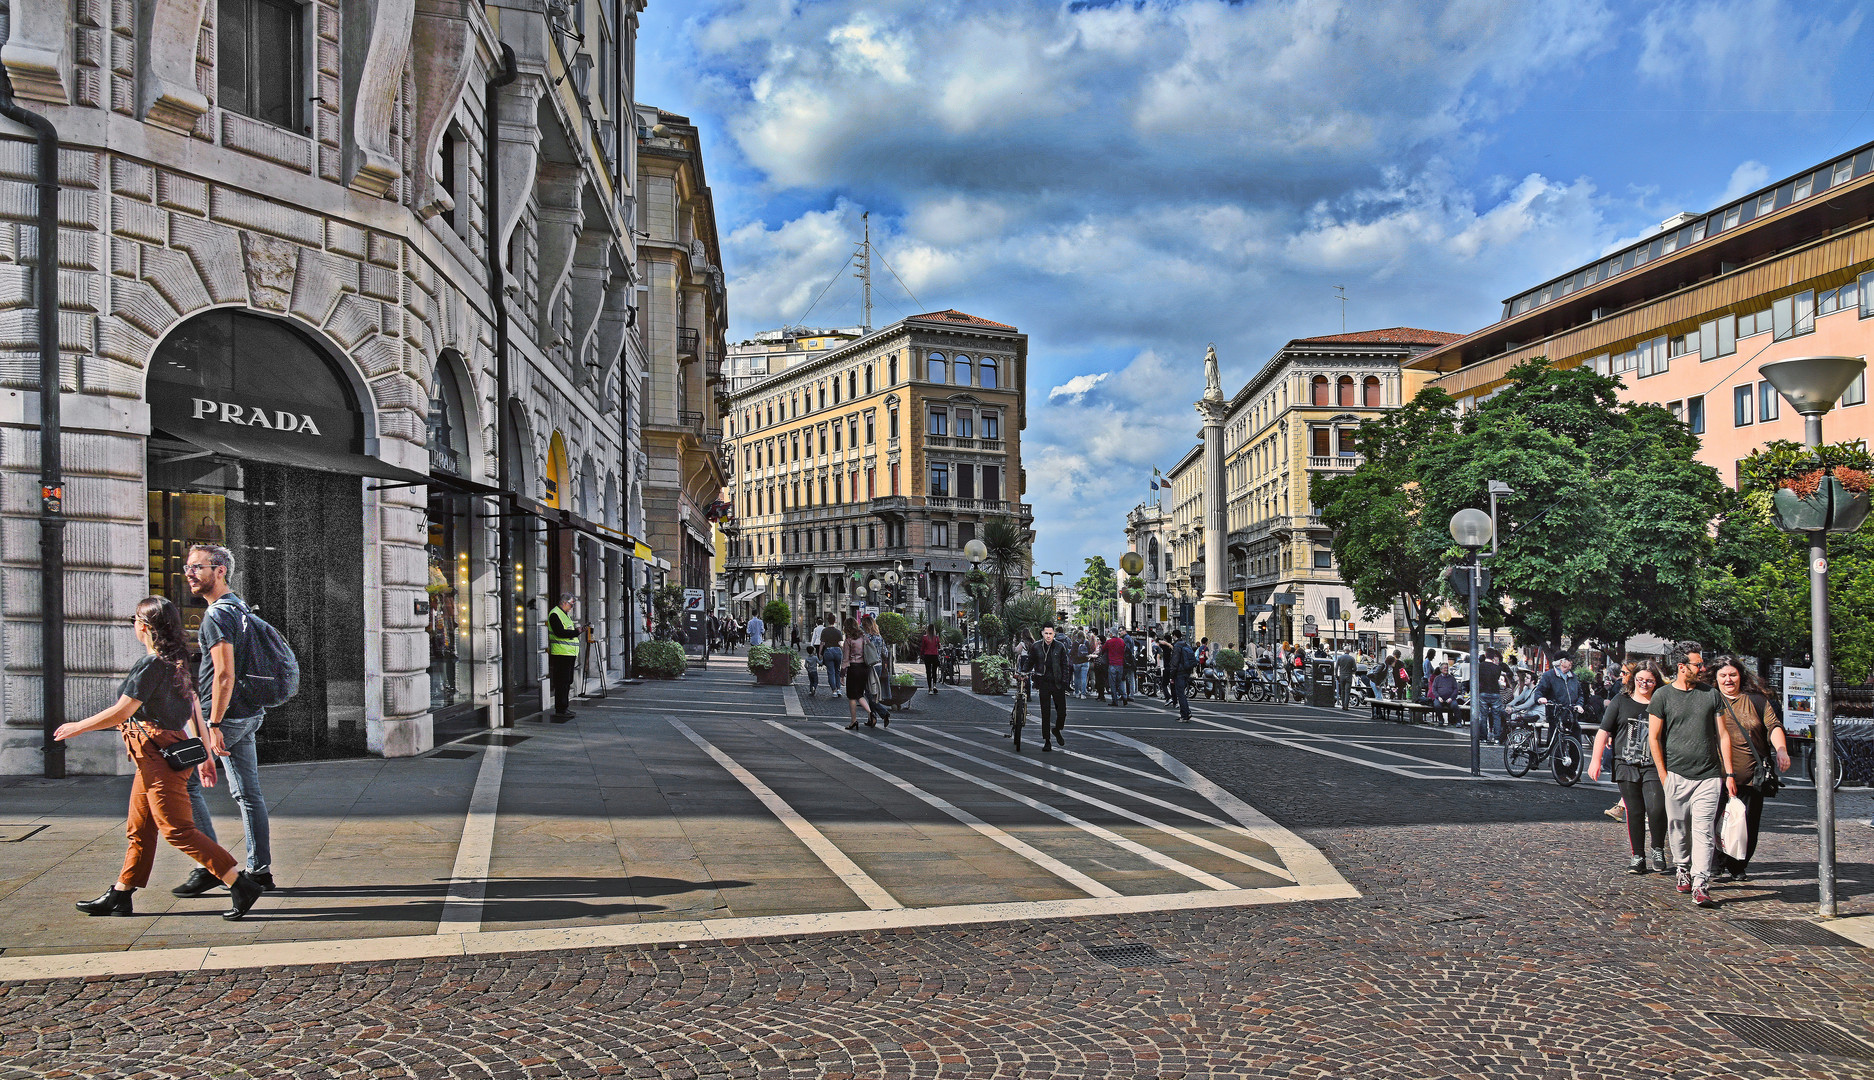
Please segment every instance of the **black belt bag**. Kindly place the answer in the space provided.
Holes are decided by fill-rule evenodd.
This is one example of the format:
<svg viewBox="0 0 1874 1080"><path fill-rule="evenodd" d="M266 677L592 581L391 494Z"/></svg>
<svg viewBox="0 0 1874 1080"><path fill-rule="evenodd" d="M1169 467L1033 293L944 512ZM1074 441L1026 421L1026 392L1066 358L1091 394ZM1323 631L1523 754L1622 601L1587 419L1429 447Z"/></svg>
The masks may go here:
<svg viewBox="0 0 1874 1080"><path fill-rule="evenodd" d="M178 772L185 772L208 760L208 751L200 738L190 737L167 746L159 747L159 752L171 769Z"/></svg>

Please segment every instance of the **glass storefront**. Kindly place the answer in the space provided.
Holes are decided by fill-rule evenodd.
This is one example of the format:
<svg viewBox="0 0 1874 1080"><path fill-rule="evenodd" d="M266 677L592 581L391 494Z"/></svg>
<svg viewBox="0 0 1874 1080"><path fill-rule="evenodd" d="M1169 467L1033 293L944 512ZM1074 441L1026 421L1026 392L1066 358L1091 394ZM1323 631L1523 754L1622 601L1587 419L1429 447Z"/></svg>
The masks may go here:
<svg viewBox="0 0 1874 1080"><path fill-rule="evenodd" d="M475 498L439 484L428 485L426 538L430 705L437 730L453 729L474 708L471 592L470 586ZM454 372L447 363L439 363L432 380L433 390L427 422L431 474L444 477L460 477L466 456L464 401Z"/></svg>
<svg viewBox="0 0 1874 1080"><path fill-rule="evenodd" d="M269 712L257 739L262 763L353 756L365 754L362 498L361 478L203 454L196 446L153 437L149 443L147 495L151 591L177 602L193 634L207 605L192 595L181 570L191 544L214 543L229 547L236 564L235 582L240 597L292 642L301 666L301 688L292 700Z"/></svg>

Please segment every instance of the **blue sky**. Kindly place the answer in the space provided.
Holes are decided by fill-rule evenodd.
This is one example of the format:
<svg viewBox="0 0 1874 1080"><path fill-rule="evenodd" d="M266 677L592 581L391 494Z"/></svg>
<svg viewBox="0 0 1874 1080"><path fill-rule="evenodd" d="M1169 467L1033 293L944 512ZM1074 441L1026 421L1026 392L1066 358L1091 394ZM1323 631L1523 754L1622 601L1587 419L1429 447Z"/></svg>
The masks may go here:
<svg viewBox="0 0 1874 1080"><path fill-rule="evenodd" d="M1346 285L1348 329L1406 325L1464 333L1497 319L1503 297L1641 235L1678 210L1699 210L1874 138L1874 30L1860 5L1842 0L1685 0L1628 4L1590 0L1406 2L1163 0L1063 3L932 0L650 0L639 42L639 97L700 124L730 290L731 338L798 320L842 265L869 209L875 241L917 301L877 271L874 323L950 306L1019 327L1030 335L1029 420L1023 457L1037 529L1037 568L1080 574L1084 557L1122 552L1124 512L1146 497L1153 467L1169 467L1196 438L1204 345L1215 342L1231 392L1287 340L1341 329L1337 284ZM820 326L858 322L858 283L836 282L807 319Z"/></svg>

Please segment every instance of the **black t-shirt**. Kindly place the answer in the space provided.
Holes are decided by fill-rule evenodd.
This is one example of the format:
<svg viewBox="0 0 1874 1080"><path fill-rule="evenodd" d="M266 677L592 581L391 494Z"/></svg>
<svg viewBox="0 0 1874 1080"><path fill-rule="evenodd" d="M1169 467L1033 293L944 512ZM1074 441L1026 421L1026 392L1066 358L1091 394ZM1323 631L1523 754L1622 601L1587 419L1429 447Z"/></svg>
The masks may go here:
<svg viewBox="0 0 1874 1080"><path fill-rule="evenodd" d="M132 698L142 703L134 718L164 730L184 731L192 714L191 703L186 695L176 687L176 665L153 654L146 654L131 670L120 687L120 695Z"/></svg>

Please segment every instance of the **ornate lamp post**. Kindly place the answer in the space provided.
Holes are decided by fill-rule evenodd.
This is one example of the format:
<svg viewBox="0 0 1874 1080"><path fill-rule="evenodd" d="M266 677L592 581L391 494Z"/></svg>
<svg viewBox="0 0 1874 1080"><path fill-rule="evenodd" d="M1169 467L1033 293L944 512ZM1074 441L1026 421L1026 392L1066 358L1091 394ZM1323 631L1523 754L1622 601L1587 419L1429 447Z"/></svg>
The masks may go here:
<svg viewBox="0 0 1874 1080"><path fill-rule="evenodd" d="M896 590L900 580L899 572L895 569L886 571L884 577L887 587L887 599L894 608L901 606Z"/></svg>
<svg viewBox="0 0 1874 1080"><path fill-rule="evenodd" d="M1815 674L1814 707L1815 778L1818 838L1819 915L1823 918L1836 918L1833 709L1830 681L1830 635L1827 585L1826 530L1808 532L1812 631L1812 662ZM1818 356L1789 359L1761 366L1760 372L1804 419L1805 444L1812 448L1822 445L1822 418L1866 367L1865 360L1843 356Z"/></svg>
<svg viewBox="0 0 1874 1080"><path fill-rule="evenodd" d="M1130 579L1137 578L1144 568L1144 558L1136 551L1127 551L1121 555L1119 562L1120 568ZM1129 608L1136 608L1138 601L1135 597L1139 591L1133 588L1129 580L1127 584L1127 598ZM1129 620L1133 625L1127 629L1136 629L1140 620L1137 611L1129 612L1133 617Z"/></svg>
<svg viewBox="0 0 1874 1080"><path fill-rule="evenodd" d="M965 544L964 551L966 557L972 564L972 574L980 569L980 565L987 557L988 551L985 543L980 538L973 538ZM981 647L980 628L982 615L981 606L981 593L973 586L970 590L975 602L975 627L973 632L979 652Z"/></svg>
<svg viewBox="0 0 1874 1080"><path fill-rule="evenodd" d="M1470 771L1473 776L1480 775L1480 752L1482 733L1482 695L1478 691L1477 677L1479 669L1478 640L1478 595L1481 590L1481 572L1480 551L1492 542L1495 532L1492 516L1474 508L1466 508L1458 511L1450 520L1449 528L1454 541L1467 551L1470 583L1467 593L1471 683L1470 706Z"/></svg>

